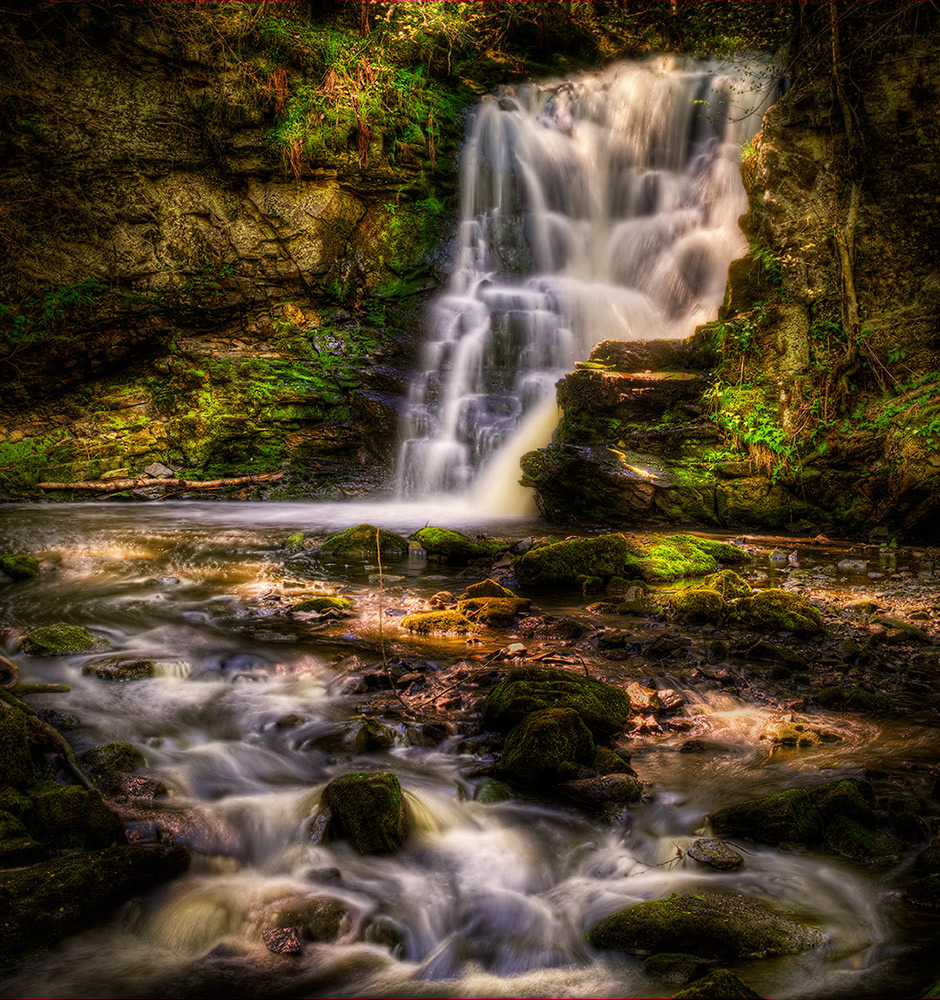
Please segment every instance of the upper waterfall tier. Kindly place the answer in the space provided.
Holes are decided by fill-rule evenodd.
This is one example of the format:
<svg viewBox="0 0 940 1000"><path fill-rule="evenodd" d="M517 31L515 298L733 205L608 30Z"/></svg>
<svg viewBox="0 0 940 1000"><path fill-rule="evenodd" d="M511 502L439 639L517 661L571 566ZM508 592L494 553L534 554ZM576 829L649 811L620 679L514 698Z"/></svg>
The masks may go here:
<svg viewBox="0 0 940 1000"><path fill-rule="evenodd" d="M777 74L767 63L707 63L663 57L641 63L625 63L573 80L505 89L479 104L463 159L461 217L451 286L432 308L432 335L423 352L423 371L414 379L398 472L400 493L417 496L464 489L529 414L543 408L558 378L603 339L634 340L688 336L696 324L712 319L723 295L728 263L746 247L736 222L747 206L738 168L742 144L754 134L777 86Z"/></svg>

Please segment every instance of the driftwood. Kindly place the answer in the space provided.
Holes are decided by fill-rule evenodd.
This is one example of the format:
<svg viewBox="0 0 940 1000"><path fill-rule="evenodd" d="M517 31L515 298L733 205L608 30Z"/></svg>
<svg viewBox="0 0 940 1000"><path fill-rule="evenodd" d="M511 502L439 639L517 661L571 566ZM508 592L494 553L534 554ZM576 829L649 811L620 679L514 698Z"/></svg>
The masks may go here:
<svg viewBox="0 0 940 1000"><path fill-rule="evenodd" d="M155 487L175 487L180 490L209 490L281 480L286 473L282 471L204 481L197 481L174 478L158 478L142 477L104 481L87 481L68 483L39 483L38 487L43 490L73 491L78 490L109 493L132 489Z"/></svg>

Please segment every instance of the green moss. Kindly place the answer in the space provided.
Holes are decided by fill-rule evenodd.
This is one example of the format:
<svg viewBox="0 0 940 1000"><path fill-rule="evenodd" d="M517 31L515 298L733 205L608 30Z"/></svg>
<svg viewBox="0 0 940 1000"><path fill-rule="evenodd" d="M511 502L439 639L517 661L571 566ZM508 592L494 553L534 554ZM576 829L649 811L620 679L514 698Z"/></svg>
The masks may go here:
<svg viewBox="0 0 940 1000"><path fill-rule="evenodd" d="M595 749L591 733L577 712L570 708L551 708L531 713L510 730L506 737L500 771L512 779L531 785L550 784L572 778L577 772L578 763L587 764L593 760Z"/></svg>
<svg viewBox="0 0 940 1000"><path fill-rule="evenodd" d="M303 532L297 532L288 536L283 542L281 548L289 552L298 552L304 550L304 543L305 537Z"/></svg>
<svg viewBox="0 0 940 1000"><path fill-rule="evenodd" d="M754 958L795 953L816 945L823 939L820 933L772 912L760 903L746 897L708 893L699 895L674 894L666 898L630 906L596 923L588 935L590 943L596 947L632 953L679 951L710 958Z"/></svg>
<svg viewBox="0 0 940 1000"><path fill-rule="evenodd" d="M30 555L21 554L17 555L6 555L0 556L0 572L15 580L33 578L39 576L40 570L38 561Z"/></svg>
<svg viewBox="0 0 940 1000"><path fill-rule="evenodd" d="M776 794L759 798L712 813L708 818L715 833L722 836L744 836L761 843L777 844L785 842L816 843L822 838L822 822L808 793L801 789L792 789Z"/></svg>
<svg viewBox="0 0 940 1000"><path fill-rule="evenodd" d="M492 580L488 579L468 586L461 596L462 600L467 600L475 598L515 598L518 596L514 592Z"/></svg>
<svg viewBox="0 0 940 1000"><path fill-rule="evenodd" d="M33 795L33 808L26 819L27 825L35 837L44 843L59 849L95 849L125 842L124 827L119 817L107 807L98 790L87 790L76 785L57 785Z"/></svg>
<svg viewBox="0 0 940 1000"><path fill-rule="evenodd" d="M599 747L595 755L592 765L593 769L602 775L616 774L621 773L629 773L629 766L618 754L608 747Z"/></svg>
<svg viewBox="0 0 940 1000"><path fill-rule="evenodd" d="M6 785L21 789L30 785L34 778L35 772L29 746L27 720L26 714L13 708L9 709L0 709L0 780Z"/></svg>
<svg viewBox="0 0 940 1000"><path fill-rule="evenodd" d="M736 975L725 969L717 969L694 981L686 988L673 995L673 1000L761 1000L761 996Z"/></svg>
<svg viewBox="0 0 940 1000"><path fill-rule="evenodd" d="M118 656L100 660L96 660L83 664L82 673L87 676L94 676L106 681L126 682L149 678L155 676L156 666L155 661L134 659Z"/></svg>
<svg viewBox="0 0 940 1000"><path fill-rule="evenodd" d="M530 608L531 602L518 598L484 597L476 597L471 599L459 601L456 612L461 613L471 620L487 628L502 629L512 625L518 615Z"/></svg>
<svg viewBox="0 0 940 1000"><path fill-rule="evenodd" d="M688 535L684 536L673 536L677 538L682 538L692 542L705 553L709 555L719 563L734 565L749 562L751 557L746 551L733 544L695 536Z"/></svg>
<svg viewBox="0 0 940 1000"><path fill-rule="evenodd" d="M331 556L342 556L349 555L375 557L377 544L376 539L378 534L381 556L398 556L408 552L408 540L402 536L368 524L361 524L325 540L319 551L320 555Z"/></svg>
<svg viewBox="0 0 940 1000"><path fill-rule="evenodd" d="M730 600L750 596L753 590L734 570L724 569L707 577L704 582L704 586L718 592L726 600Z"/></svg>
<svg viewBox="0 0 940 1000"><path fill-rule="evenodd" d="M770 724L761 734L760 739L769 741L775 746L815 746L825 743L837 741L841 739L838 735L807 724L792 722L779 721Z"/></svg>
<svg viewBox="0 0 940 1000"><path fill-rule="evenodd" d="M760 630L788 631L800 636L820 634L824 629L824 623L818 610L803 597L781 589L773 588L761 591L750 597L744 597L731 606L731 619L749 628Z"/></svg>
<svg viewBox="0 0 940 1000"><path fill-rule="evenodd" d="M822 688L814 694L814 700L820 705L829 709L860 713L876 716L888 713L891 707L890 699L881 692L870 691L858 685L851 685L844 687L832 685Z"/></svg>
<svg viewBox="0 0 940 1000"><path fill-rule="evenodd" d="M324 807L331 811L329 832L331 836L348 840L360 854L387 854L398 850L404 843L408 835L409 819L399 779L391 772L352 773L333 780L324 789L322 800Z"/></svg>
<svg viewBox="0 0 940 1000"><path fill-rule="evenodd" d="M48 656L65 655L86 652L94 649L109 648L110 644L105 640L97 639L85 628L60 622L33 630L26 635L23 642L23 651L32 655Z"/></svg>
<svg viewBox="0 0 940 1000"><path fill-rule="evenodd" d="M669 610L674 617L686 622L718 624L723 620L727 606L724 598L718 591L703 587L698 588L689 588L673 595L669 603Z"/></svg>
<svg viewBox="0 0 940 1000"><path fill-rule="evenodd" d="M841 816L848 818L867 827L874 827L876 823L876 816L873 808L874 794L869 783L852 779L844 779L824 784L808 790L811 801L825 822L829 823Z"/></svg>
<svg viewBox="0 0 940 1000"><path fill-rule="evenodd" d="M928 987L926 991L923 994L924 1000L940 1000L940 980L937 980L932 986Z"/></svg>
<svg viewBox="0 0 940 1000"><path fill-rule="evenodd" d="M86 750L80 757L81 764L95 783L105 794L113 795L120 793L120 776L137 770L146 765L146 760L137 748L128 742L116 741Z"/></svg>
<svg viewBox="0 0 940 1000"><path fill-rule="evenodd" d="M470 538L462 533L448 529L432 526L423 528L411 536L427 553L430 558L453 564L466 564L481 559L494 559L500 554L508 550L510 543L506 540L495 538L482 540Z"/></svg>
<svg viewBox="0 0 940 1000"><path fill-rule="evenodd" d="M0 811L0 868L7 867L12 867L35 860L43 854L41 846L35 841L21 821L15 816L5 811Z"/></svg>
<svg viewBox="0 0 940 1000"><path fill-rule="evenodd" d="M623 691L609 684L567 671L545 667L519 667L506 674L490 693L484 704L484 722L488 727L505 732L511 729L531 713L551 708L570 708L577 712L596 738L605 738L620 730L629 716L631 709L630 699Z"/></svg>
<svg viewBox="0 0 940 1000"><path fill-rule="evenodd" d="M401 619L402 627L418 634L463 635L477 632L479 627L471 621L461 612L453 610L436 611L412 614Z"/></svg>
<svg viewBox="0 0 940 1000"><path fill-rule="evenodd" d="M292 606L292 610L298 612L308 612L312 611L321 613L328 610L334 610L341 611L348 610L351 606L351 601L341 597L324 595L305 599Z"/></svg>
<svg viewBox="0 0 940 1000"><path fill-rule="evenodd" d="M827 849L844 857L869 865L897 861L903 852L903 845L894 836L866 828L856 821L840 815L836 817L827 829L825 844Z"/></svg>

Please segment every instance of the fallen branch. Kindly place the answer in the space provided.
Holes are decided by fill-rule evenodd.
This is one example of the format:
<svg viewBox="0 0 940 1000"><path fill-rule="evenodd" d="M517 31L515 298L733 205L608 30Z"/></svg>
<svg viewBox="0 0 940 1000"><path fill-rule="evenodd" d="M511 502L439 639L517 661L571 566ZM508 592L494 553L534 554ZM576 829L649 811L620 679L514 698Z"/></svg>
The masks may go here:
<svg viewBox="0 0 940 1000"><path fill-rule="evenodd" d="M143 477L105 481L86 481L70 483L39 483L38 487L43 490L53 490L66 491L79 490L109 493L132 489L152 487L176 487L182 490L209 490L265 482L272 482L282 479L287 473L281 472L254 474L245 476L204 481L185 480L180 478L157 478Z"/></svg>

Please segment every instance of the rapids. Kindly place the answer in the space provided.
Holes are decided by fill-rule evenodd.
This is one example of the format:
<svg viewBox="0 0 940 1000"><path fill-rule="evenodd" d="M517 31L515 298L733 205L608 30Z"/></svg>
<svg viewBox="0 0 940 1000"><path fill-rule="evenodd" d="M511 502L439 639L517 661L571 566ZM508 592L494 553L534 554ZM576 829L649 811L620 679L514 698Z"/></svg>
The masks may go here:
<svg viewBox="0 0 940 1000"><path fill-rule="evenodd" d="M684 693L689 729L627 740L647 795L612 821L601 821L542 797L521 795L491 805L473 800L485 780L460 728L433 747L412 739L411 720L392 705L382 716L396 731L394 747L358 753L351 738L363 699L346 685L351 656L379 662L378 621L382 610L387 654L415 658L430 677L458 659L479 656L507 639L482 647L410 637L395 625L395 615L440 589L460 590L455 573L413 558L386 565L381 595L371 565L322 563L312 550L289 554L279 544L293 530L321 537L367 516L353 505L212 504L88 505L0 508L0 537L19 551L58 550L62 562L35 580L0 589L0 619L15 630L64 619L92 627L119 650L159 661L156 677L119 685L81 674L88 656L18 657L25 680L70 683L70 694L33 696L32 703L78 717L68 736L78 750L109 740L129 740L147 757L147 771L172 793L157 809L132 802L122 808L132 831L146 840L156 823L194 851L191 872L122 908L105 926L82 933L0 977L3 996L257 995L262 996L668 996L677 989L646 975L641 960L592 950L584 934L594 921L631 902L717 886L781 904L824 931L825 944L800 956L738 963L733 967L762 995L796 997L904 996L928 975L911 955L930 924L905 921L891 902L889 872L863 869L830 855L746 845L746 866L735 873L710 872L683 855L712 810L754 795L911 761L936 761L938 734L932 727L820 715L844 740L806 751L771 754L756 738L774 707L691 686L664 668L652 676ZM359 856L345 843L313 844L308 819L326 782L343 772L387 769L399 774L418 827L405 849L389 857ZM338 901L348 914L337 941L308 945L301 957L269 954L260 933L277 905L299 896ZM354 598L359 615L338 623L284 615L277 605L303 590L331 587ZM380 524L410 532L427 521L423 507L386 508ZM547 528L521 519L498 524L500 533L518 538ZM707 757L678 752L690 735L710 740ZM538 605L583 614L583 605L555 597ZM290 729L277 724L289 713L302 720ZM494 529L466 518L464 530Z"/></svg>

